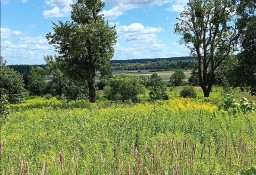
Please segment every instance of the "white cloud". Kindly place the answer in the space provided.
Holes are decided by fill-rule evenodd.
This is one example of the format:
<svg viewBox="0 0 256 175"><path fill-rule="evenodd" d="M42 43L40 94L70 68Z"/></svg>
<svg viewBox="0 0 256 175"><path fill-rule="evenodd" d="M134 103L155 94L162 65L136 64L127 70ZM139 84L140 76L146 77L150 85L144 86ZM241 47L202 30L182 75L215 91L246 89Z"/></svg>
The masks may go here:
<svg viewBox="0 0 256 175"><path fill-rule="evenodd" d="M29 1L27 0L21 0L22 3L27 3Z"/></svg>
<svg viewBox="0 0 256 175"><path fill-rule="evenodd" d="M168 8L165 10L170 11L179 12L179 13L183 11L184 9L184 8L188 2L188 0L175 0L175 2L173 2L173 4Z"/></svg>
<svg viewBox="0 0 256 175"><path fill-rule="evenodd" d="M158 38L158 33L162 32L162 29L158 27L143 26L142 24L138 23L133 23L127 26L121 26L117 25L118 38L118 42L116 47L115 48L115 59L127 59L142 58L163 57L167 57L168 53L168 46L162 43Z"/></svg>
<svg viewBox="0 0 256 175"><path fill-rule="evenodd" d="M49 55L54 53L52 46L49 45L45 37L39 36L29 36L25 33L20 31L14 30L7 28L1 28L1 55L7 60L7 64L43 64L45 63L44 58L44 56Z"/></svg>
<svg viewBox="0 0 256 175"><path fill-rule="evenodd" d="M9 3L9 0L1 0L1 4L5 5L5 4Z"/></svg>
<svg viewBox="0 0 256 175"><path fill-rule="evenodd" d="M121 0L105 0L105 3L109 4L113 6L114 7L108 10L104 10L103 12L104 16L108 19L114 19L121 15L122 15L127 11L131 10L132 9L138 8L146 6L156 5L160 6L164 4L173 1L171 0Z"/></svg>
<svg viewBox="0 0 256 175"><path fill-rule="evenodd" d="M74 3L73 2L72 0L45 0L45 2L47 5L51 7L52 8L48 10L44 10L43 12L43 16L46 18L50 18L55 17L59 18L60 17L65 17L70 15L71 9L70 4Z"/></svg>
<svg viewBox="0 0 256 175"><path fill-rule="evenodd" d="M20 35L23 33L20 31L12 30L8 28L2 28L1 26L1 38L5 39L3 38L9 38L14 35Z"/></svg>

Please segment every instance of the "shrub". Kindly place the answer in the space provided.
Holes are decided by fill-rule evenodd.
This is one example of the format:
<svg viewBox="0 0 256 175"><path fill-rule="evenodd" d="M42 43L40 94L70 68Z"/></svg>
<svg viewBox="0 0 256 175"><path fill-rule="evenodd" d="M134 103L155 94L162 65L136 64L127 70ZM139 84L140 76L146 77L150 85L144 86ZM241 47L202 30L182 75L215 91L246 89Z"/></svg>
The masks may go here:
<svg viewBox="0 0 256 175"><path fill-rule="evenodd" d="M20 103L23 101L24 97L24 92L25 92L23 80L22 75L17 72L7 67L0 67L0 83L1 91L3 91L6 95L6 100L10 103Z"/></svg>
<svg viewBox="0 0 256 175"><path fill-rule="evenodd" d="M180 92L180 96L184 98L196 98L197 96L195 89L192 87L184 87Z"/></svg>
<svg viewBox="0 0 256 175"><path fill-rule="evenodd" d="M104 93L107 99L112 100L122 101L123 102L130 99L130 100L134 102L138 101L137 95L142 94L145 92L145 88L142 84L141 80L137 77L133 76L122 75L118 75L110 79L109 86L106 86L104 89Z"/></svg>
<svg viewBox="0 0 256 175"><path fill-rule="evenodd" d="M170 84L174 86L180 86L184 83L183 79L185 79L185 75L183 71L179 70L176 71L171 75L170 80Z"/></svg>
<svg viewBox="0 0 256 175"><path fill-rule="evenodd" d="M150 101L161 100L168 100L169 98L165 91L165 86L163 80L159 77L157 73L153 73L148 82L148 86L150 87L151 91L149 93L149 99Z"/></svg>

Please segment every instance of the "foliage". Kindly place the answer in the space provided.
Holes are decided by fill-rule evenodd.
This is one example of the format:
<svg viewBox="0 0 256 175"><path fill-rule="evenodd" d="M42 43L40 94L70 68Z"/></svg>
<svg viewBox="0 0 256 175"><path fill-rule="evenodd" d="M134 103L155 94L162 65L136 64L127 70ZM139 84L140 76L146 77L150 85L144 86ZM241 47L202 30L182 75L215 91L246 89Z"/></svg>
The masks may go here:
<svg viewBox="0 0 256 175"><path fill-rule="evenodd" d="M65 83L64 87L63 88L63 93L66 98L68 101L72 100L87 99L88 97L88 93L87 89L88 89L86 85L79 83L81 82L70 81L72 80L67 80Z"/></svg>
<svg viewBox="0 0 256 175"><path fill-rule="evenodd" d="M145 88L142 84L141 80L137 77L133 76L121 75L117 75L110 79L109 86L105 87L104 92L107 99L112 100L119 100L124 102L126 100L131 100L134 102L138 101L138 95L141 94L145 93Z"/></svg>
<svg viewBox="0 0 256 175"><path fill-rule="evenodd" d="M163 100L168 100L169 97L168 96L166 92L165 92L166 90L165 85L162 79L159 77L157 73L156 73L152 74L152 75L148 81L147 86L149 86L150 87L149 98L150 101Z"/></svg>
<svg viewBox="0 0 256 175"><path fill-rule="evenodd" d="M21 75L15 71L7 67L0 67L0 88L1 92L3 92L7 95L7 99L9 103L19 103L23 101L25 89L24 88L23 80Z"/></svg>
<svg viewBox="0 0 256 175"><path fill-rule="evenodd" d="M96 71L99 71L103 74L110 71L110 67L109 62L113 55L114 51L113 47L116 42L116 32L114 27L110 27L108 23L104 21L104 16L100 13L105 4L100 0L81 0L71 5L72 9L71 17L72 21L63 23L64 22L59 22L59 24L54 24L54 28L53 26L54 33L48 33L47 38L50 44L51 44L55 47L59 54L58 61L62 63L62 67L66 74L73 79L84 83L87 81L89 92L89 98L90 102L95 102L96 98L95 81Z"/></svg>
<svg viewBox="0 0 256 175"><path fill-rule="evenodd" d="M231 70L231 78L232 78L231 82L233 86L235 86L250 87L250 91L252 95L256 95L256 5L255 7L256 1L254 0L250 0L244 1L238 0L237 16L239 17L237 23L239 34L240 52L237 57L238 59L235 63Z"/></svg>
<svg viewBox="0 0 256 175"><path fill-rule="evenodd" d="M29 71L28 78L28 88L31 94L31 95L35 95L40 96L44 94L47 86L46 77L46 73L44 69L40 67L31 67Z"/></svg>
<svg viewBox="0 0 256 175"><path fill-rule="evenodd" d="M185 75L183 71L179 70L176 71L171 75L170 80L170 84L174 86L180 86L184 83L183 80L184 78L185 80Z"/></svg>
<svg viewBox="0 0 256 175"><path fill-rule="evenodd" d="M1 88L0 91L0 126L2 126L2 124L6 118L7 118L9 113L9 109L8 105L7 96Z"/></svg>
<svg viewBox="0 0 256 175"><path fill-rule="evenodd" d="M181 41L190 49L192 54L195 55L197 62L197 69L198 73L199 83L204 93L204 97L209 97L214 81L216 69L221 65L223 61L227 59L230 54L235 50L235 45L237 37L235 21L236 15L234 15L235 11L236 10L232 0L193 0L195 1L190 1L184 11L180 13L179 21L176 25L175 32L183 36L182 37Z"/></svg>
<svg viewBox="0 0 256 175"><path fill-rule="evenodd" d="M195 89L192 87L184 87L180 92L180 96L184 98L196 98L197 96Z"/></svg>
<svg viewBox="0 0 256 175"><path fill-rule="evenodd" d="M245 113L230 114L218 110L209 103L200 103L193 99L173 99L160 103L151 103L131 105L124 105L113 104L107 107L96 104L87 104L93 106L89 108L56 109L51 107L28 109L21 112L13 111L8 121L2 126L1 145L1 161L0 168L3 174L28 174L53 174L166 174L238 174L254 171L256 147L256 124L255 111Z"/></svg>
<svg viewBox="0 0 256 175"><path fill-rule="evenodd" d="M56 95L61 97L63 94L64 88L67 81L67 79L64 75L60 68L61 64L60 63L56 61L56 56L55 58L51 56L47 56L44 58L47 64L47 69L49 77L48 87L51 94L55 96L57 96Z"/></svg>

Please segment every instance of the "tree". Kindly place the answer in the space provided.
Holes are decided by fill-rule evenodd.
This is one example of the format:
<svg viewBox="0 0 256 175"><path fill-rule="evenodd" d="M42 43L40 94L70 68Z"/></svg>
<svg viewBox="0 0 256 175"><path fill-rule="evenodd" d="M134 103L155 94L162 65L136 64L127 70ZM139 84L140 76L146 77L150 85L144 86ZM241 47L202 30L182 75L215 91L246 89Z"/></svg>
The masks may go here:
<svg viewBox="0 0 256 175"><path fill-rule="evenodd" d="M168 96L165 91L166 90L163 80L159 77L157 73L153 73L148 82L148 86L150 87L151 91L149 93L149 99L150 101L161 100L168 100Z"/></svg>
<svg viewBox="0 0 256 175"><path fill-rule="evenodd" d="M63 70L68 76L77 81L87 82L89 91L89 102L96 102L96 93L95 84L96 70L103 74L110 71L110 60L113 56L114 50L113 46L115 45L116 41L116 33L115 28L109 26L108 22L105 22L103 15L100 13L105 4L100 0L78 0L75 4L71 5L72 7L71 22L59 22L59 24L54 23L54 28L53 26L54 33L49 32L46 36L50 44L54 46L58 52L60 56L58 57L57 61L61 62Z"/></svg>
<svg viewBox="0 0 256 175"><path fill-rule="evenodd" d="M171 75L170 80L171 85L176 86L181 86L183 83L183 79L185 79L185 75L183 71L179 70L176 71Z"/></svg>
<svg viewBox="0 0 256 175"><path fill-rule="evenodd" d="M180 21L176 24L175 31L176 33L182 35L181 41L190 49L192 55L195 55L197 62L197 68L198 72L199 84L203 91L205 97L209 97L212 87L214 82L215 72L222 63L235 49L235 44L237 39L237 35L235 25L236 18L235 11L236 10L235 5L232 0L190 0L185 9L180 15L178 19Z"/></svg>
<svg viewBox="0 0 256 175"><path fill-rule="evenodd" d="M126 100L131 100L134 102L138 101L138 97L136 97L140 94L142 94L145 92L145 88L142 84L142 82L138 77L125 75L121 74L123 75L118 75L110 79L109 86L107 86L104 88L104 92L108 100L120 100L124 102Z"/></svg>
<svg viewBox="0 0 256 175"><path fill-rule="evenodd" d="M44 58L47 64L47 71L49 75L50 79L48 86L49 86L50 92L53 95L57 95L61 97L63 95L64 85L65 87L66 78L61 70L59 62L56 62L56 56L55 58L52 56L47 56Z"/></svg>
<svg viewBox="0 0 256 175"><path fill-rule="evenodd" d="M3 56L0 56L0 67L5 66L6 65L6 61Z"/></svg>
<svg viewBox="0 0 256 175"><path fill-rule="evenodd" d="M0 67L0 88L1 96L4 95L5 95L8 102L11 103L19 103L23 101L25 89L24 90L24 85L22 75L17 72L7 67Z"/></svg>
<svg viewBox="0 0 256 175"><path fill-rule="evenodd" d="M28 88L31 94L33 95L42 96L45 90L47 85L46 78L46 73L44 69L40 67L31 67L28 76Z"/></svg>
<svg viewBox="0 0 256 175"><path fill-rule="evenodd" d="M238 59L237 63L233 69L232 74L234 74L235 81L232 81L233 85L238 86L249 86L252 95L256 95L256 0L249 0L245 1L239 0L238 1L237 15L239 16L237 23L239 34L239 38L241 51L238 55Z"/></svg>

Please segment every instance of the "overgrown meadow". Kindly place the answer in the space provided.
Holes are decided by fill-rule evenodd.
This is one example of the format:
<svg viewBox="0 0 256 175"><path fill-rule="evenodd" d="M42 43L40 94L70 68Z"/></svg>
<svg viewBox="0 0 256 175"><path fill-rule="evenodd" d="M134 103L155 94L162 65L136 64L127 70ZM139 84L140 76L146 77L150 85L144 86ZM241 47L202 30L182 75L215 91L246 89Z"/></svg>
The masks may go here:
<svg viewBox="0 0 256 175"><path fill-rule="evenodd" d="M8 174L131 174L226 174L255 174L256 158L256 111L245 113L239 110L225 111L213 104L191 99L172 98L167 101L151 103L147 102L136 104L121 104L106 102L100 102L93 104L83 101L67 102L59 101L54 98L47 100L40 98L34 98L22 104L10 106L10 117L1 125L1 174Z"/></svg>

